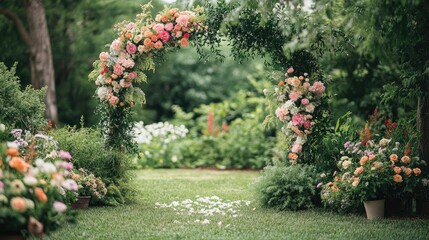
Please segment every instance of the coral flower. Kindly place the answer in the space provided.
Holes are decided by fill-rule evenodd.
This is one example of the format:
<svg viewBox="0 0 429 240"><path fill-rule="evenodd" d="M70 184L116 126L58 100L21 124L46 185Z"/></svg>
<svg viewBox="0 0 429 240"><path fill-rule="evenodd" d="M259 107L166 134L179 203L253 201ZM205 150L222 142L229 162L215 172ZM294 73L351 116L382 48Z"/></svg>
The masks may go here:
<svg viewBox="0 0 429 240"><path fill-rule="evenodd" d="M401 183L403 180L401 175L400 175L397 174L393 176L393 181L397 183Z"/></svg>
<svg viewBox="0 0 429 240"><path fill-rule="evenodd" d="M47 196L41 188L37 187L35 189L35 194L37 198L40 202L46 203L48 200Z"/></svg>
<svg viewBox="0 0 429 240"><path fill-rule="evenodd" d="M154 46L156 49L160 49L164 46L163 45L161 41L157 41L154 45Z"/></svg>
<svg viewBox="0 0 429 240"><path fill-rule="evenodd" d="M398 161L398 157L397 154L391 154L390 156L390 160L396 162Z"/></svg>
<svg viewBox="0 0 429 240"><path fill-rule="evenodd" d="M413 172L411 168L405 168L405 174L408 176L410 176L412 172Z"/></svg>
<svg viewBox="0 0 429 240"><path fill-rule="evenodd" d="M403 156L401 159L402 162L406 164L409 164L411 161L410 157L406 156Z"/></svg>
<svg viewBox="0 0 429 240"><path fill-rule="evenodd" d="M16 211L20 213L24 213L27 209L26 203L24 199L25 198L18 197L14 197L13 199L12 197L10 204L11 202L11 207Z"/></svg>
<svg viewBox="0 0 429 240"><path fill-rule="evenodd" d="M357 168L356 169L354 173L356 175L357 175L361 174L364 170L364 169L362 166Z"/></svg>
<svg viewBox="0 0 429 240"><path fill-rule="evenodd" d="M360 183L359 178L357 178L353 181L352 186L356 187L359 183L359 181Z"/></svg>
<svg viewBox="0 0 429 240"><path fill-rule="evenodd" d="M180 41L180 45L183 47L187 47L189 43L187 38L182 38Z"/></svg>
<svg viewBox="0 0 429 240"><path fill-rule="evenodd" d="M400 174L401 172L401 168L396 166L393 168L393 170L396 174Z"/></svg>
<svg viewBox="0 0 429 240"><path fill-rule="evenodd" d="M146 38L144 41L144 46L148 47L149 48L153 46L153 43L151 39L150 38Z"/></svg>
<svg viewBox="0 0 429 240"><path fill-rule="evenodd" d="M21 157L12 157L12 158L9 162L9 166L13 168L22 173L27 171L29 164L24 161Z"/></svg>
<svg viewBox="0 0 429 240"><path fill-rule="evenodd" d="M360 161L360 165L366 165L364 164L368 161L368 157L366 156L362 156L364 157L361 157Z"/></svg>
<svg viewBox="0 0 429 240"><path fill-rule="evenodd" d="M282 87L283 85L284 87L284 81L279 81L278 86Z"/></svg>
<svg viewBox="0 0 429 240"><path fill-rule="evenodd" d="M374 154L370 154L369 157L370 162L371 161L375 159L375 155Z"/></svg>
<svg viewBox="0 0 429 240"><path fill-rule="evenodd" d="M297 160L298 159L298 155L294 153L290 153L288 154L288 158L289 158L293 160Z"/></svg>
<svg viewBox="0 0 429 240"><path fill-rule="evenodd" d="M9 148L6 153L7 155L16 157L17 155L18 157L19 153L18 149L13 148Z"/></svg>
<svg viewBox="0 0 429 240"><path fill-rule="evenodd" d="M287 71L288 74L290 74L294 72L294 71L293 67L290 67Z"/></svg>
<svg viewBox="0 0 429 240"><path fill-rule="evenodd" d="M128 31L125 35L126 38L131 39L133 35L129 32Z"/></svg>
<svg viewBox="0 0 429 240"><path fill-rule="evenodd" d="M413 171L416 176L417 176L421 174L421 169L419 168L414 168Z"/></svg>

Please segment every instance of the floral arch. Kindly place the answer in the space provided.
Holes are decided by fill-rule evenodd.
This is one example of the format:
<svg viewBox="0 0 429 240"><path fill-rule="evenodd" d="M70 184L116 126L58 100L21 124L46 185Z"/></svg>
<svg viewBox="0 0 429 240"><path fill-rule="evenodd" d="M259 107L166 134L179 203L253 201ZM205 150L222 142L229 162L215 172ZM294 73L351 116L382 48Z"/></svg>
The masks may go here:
<svg viewBox="0 0 429 240"><path fill-rule="evenodd" d="M114 26L118 36L109 46L109 52L100 52L99 59L93 63L94 69L88 77L98 86L96 93L99 99L98 113L101 117L100 124L105 139L107 147L130 151L134 151L131 116L132 109L136 104L145 104L145 95L140 88L133 86L133 83L147 82L147 77L144 71L155 70L155 58L160 57L168 51L188 46L189 42L200 37L207 28L204 24L205 17L203 13L203 8L198 7L190 11L180 11L176 8L164 9L153 19L150 14L151 3L142 6L142 13L138 14L135 20L130 22L124 21Z"/></svg>

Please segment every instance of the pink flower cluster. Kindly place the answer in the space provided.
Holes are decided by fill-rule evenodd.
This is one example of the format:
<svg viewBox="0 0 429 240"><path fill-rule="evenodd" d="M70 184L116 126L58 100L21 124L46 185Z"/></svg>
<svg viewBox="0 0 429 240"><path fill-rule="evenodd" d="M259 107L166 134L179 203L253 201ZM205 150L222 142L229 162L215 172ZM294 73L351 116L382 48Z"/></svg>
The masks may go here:
<svg viewBox="0 0 429 240"><path fill-rule="evenodd" d="M294 68L288 68L286 75L285 73L286 79L279 82L276 88L275 93L276 98L280 105L276 110L275 113L278 119L284 123L283 132L288 136L291 141L291 150L293 157L293 161L297 160L297 154L301 153L303 144L305 144L307 140L307 136L312 133L312 129L314 124L313 114L316 107L320 104L320 100L325 91L325 87L322 82L318 81L311 83L307 72L300 76L291 76L294 72Z"/></svg>
<svg viewBox="0 0 429 240"><path fill-rule="evenodd" d="M156 16L154 20L149 18L134 22L123 23L116 26L119 36L110 45L110 51L100 53L98 66L99 74L95 83L100 87L96 90L101 102L102 100L113 106L130 107L134 105L132 98L125 98L122 89L126 90L133 87L132 83L143 73L138 71L147 69L137 69L137 62L148 58L152 58L156 51L160 51L168 47L186 47L189 43L189 39L193 37L197 32L205 30L207 27L203 25L202 19L199 12L185 11L180 11L176 8L165 10Z"/></svg>

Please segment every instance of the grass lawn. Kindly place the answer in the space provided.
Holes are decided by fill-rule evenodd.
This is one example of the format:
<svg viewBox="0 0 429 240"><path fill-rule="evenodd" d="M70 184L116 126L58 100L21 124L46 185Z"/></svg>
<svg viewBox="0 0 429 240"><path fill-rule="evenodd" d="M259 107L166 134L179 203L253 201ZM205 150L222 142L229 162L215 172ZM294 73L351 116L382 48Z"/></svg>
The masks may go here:
<svg viewBox="0 0 429 240"><path fill-rule="evenodd" d="M258 176L257 172L190 170L143 170L136 172L135 182L140 192L134 204L117 207L99 207L81 211L78 218L78 223L65 226L44 239L58 239L62 240L73 239L195 239L429 239L429 220L419 219L389 219L369 221L362 216L342 215L327 212L320 209L296 212L280 212L270 209L261 209L254 200L250 185ZM248 200L252 201L250 205L243 204L237 208L238 212L235 217L228 213L224 216L220 214L208 217L197 215L178 214L171 208L160 208L156 203L168 203L187 199L196 200L198 194L200 197L217 196L225 200ZM206 224L200 222L207 219Z"/></svg>

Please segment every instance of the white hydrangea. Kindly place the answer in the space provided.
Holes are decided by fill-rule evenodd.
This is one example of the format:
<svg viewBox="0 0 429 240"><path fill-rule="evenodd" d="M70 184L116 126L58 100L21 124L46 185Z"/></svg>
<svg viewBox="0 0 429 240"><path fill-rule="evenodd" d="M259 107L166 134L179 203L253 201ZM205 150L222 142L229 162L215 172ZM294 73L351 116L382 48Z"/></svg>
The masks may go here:
<svg viewBox="0 0 429 240"><path fill-rule="evenodd" d="M171 124L167 122L161 122L148 125L145 126L143 122L137 122L134 127L134 137L137 143L142 144L150 144L153 139L156 138L161 141L162 141L166 144L177 139L184 138L189 131L184 125L176 126Z"/></svg>
<svg viewBox="0 0 429 240"><path fill-rule="evenodd" d="M104 87L100 87L96 90L98 91L96 92L100 100L104 99L109 93L110 93L109 88L102 86Z"/></svg>

